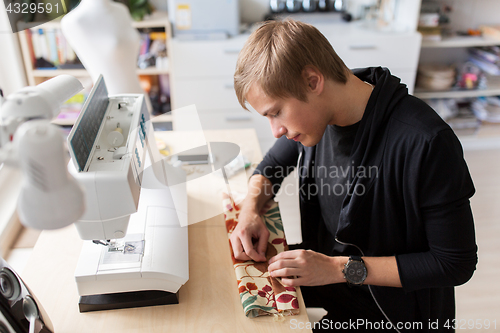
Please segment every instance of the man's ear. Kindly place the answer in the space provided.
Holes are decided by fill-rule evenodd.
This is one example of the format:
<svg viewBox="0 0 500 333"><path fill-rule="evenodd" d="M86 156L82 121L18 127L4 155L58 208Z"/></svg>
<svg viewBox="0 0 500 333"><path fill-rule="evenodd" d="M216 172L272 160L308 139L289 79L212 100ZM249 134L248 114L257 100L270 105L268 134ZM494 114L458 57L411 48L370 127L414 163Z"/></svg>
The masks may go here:
<svg viewBox="0 0 500 333"><path fill-rule="evenodd" d="M316 93L321 93L323 89L324 83L324 76L316 67L309 65L303 69L302 74L303 78L308 86L311 92Z"/></svg>

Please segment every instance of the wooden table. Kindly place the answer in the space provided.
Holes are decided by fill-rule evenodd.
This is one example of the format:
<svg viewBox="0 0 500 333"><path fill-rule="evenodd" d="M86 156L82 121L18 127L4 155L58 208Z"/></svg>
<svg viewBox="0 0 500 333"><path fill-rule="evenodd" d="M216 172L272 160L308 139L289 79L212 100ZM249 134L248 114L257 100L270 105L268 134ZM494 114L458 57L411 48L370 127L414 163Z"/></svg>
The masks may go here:
<svg viewBox="0 0 500 333"><path fill-rule="evenodd" d="M303 300L299 292L300 315L288 317L282 322L275 321L269 316L252 319L245 317L238 294L236 280L231 260L227 236L222 215L219 214L204 221L189 225L189 263L190 279L179 291L180 304L139 308L80 313L78 309L78 295L74 278L74 273L82 244L73 225L60 230L42 232L23 274L24 280L41 303L51 319L56 332L230 332L247 332L251 333L272 332L296 332L295 327L305 325L308 319ZM225 141L237 143L242 147L242 151L252 162L258 162L262 157L254 130L206 131L205 136L208 141ZM188 183L188 197L189 213L212 204L221 204L220 197L213 194L208 198L199 195L198 185ZM170 145L174 153L185 149L189 136L189 132L164 132L158 135ZM300 332L312 332L307 329L299 329Z"/></svg>

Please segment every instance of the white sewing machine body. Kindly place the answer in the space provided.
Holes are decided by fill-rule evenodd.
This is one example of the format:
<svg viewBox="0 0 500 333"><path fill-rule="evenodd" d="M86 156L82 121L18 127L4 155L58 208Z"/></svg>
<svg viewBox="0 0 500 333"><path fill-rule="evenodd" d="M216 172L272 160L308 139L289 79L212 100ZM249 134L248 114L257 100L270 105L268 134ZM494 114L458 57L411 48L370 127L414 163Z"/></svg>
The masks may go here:
<svg viewBox="0 0 500 333"><path fill-rule="evenodd" d="M152 304L144 301L144 295L133 295L134 292L149 291L167 292L175 295L179 289L189 279L187 220L187 196L185 188L185 181L174 189L166 185L167 167L171 173L173 167L169 166L163 161L157 161L157 147L143 94L128 94L108 96L102 76L96 83L83 108L81 113L68 138L68 144L73 161L68 164L69 171L85 189L86 207L85 213L75 224L81 238L85 240L75 274L79 295L83 296L80 301L80 312L126 307L165 304L161 303ZM126 305L118 305L116 300L102 301L103 294L117 295L126 293ZM96 305L93 295L100 299ZM147 188L141 188L144 182L148 183ZM178 179L180 170L175 170ZM167 303L176 303L176 299Z"/></svg>

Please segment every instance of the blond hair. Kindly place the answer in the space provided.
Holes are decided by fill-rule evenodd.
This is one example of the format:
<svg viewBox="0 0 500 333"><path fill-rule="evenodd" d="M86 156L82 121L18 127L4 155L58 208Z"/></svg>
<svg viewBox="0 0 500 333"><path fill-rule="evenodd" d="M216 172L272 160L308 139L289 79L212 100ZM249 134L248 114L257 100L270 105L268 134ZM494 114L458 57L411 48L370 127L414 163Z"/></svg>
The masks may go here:
<svg viewBox="0 0 500 333"><path fill-rule="evenodd" d="M347 82L349 70L328 41L316 28L311 25L298 21L287 19L280 21L270 21L266 22L250 35L239 55L234 78L234 86L240 104L246 109L246 96L251 86L255 83L259 84L268 96L275 98L293 97L302 101L306 101L307 82L302 78L302 73L306 66L314 66L328 79L343 83Z"/></svg>

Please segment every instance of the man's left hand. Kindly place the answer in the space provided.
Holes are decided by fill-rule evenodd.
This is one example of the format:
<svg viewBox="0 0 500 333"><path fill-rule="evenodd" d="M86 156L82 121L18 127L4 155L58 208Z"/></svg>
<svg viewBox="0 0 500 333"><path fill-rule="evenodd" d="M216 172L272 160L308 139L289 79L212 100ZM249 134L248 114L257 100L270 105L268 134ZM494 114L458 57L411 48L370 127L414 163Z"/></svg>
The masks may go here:
<svg viewBox="0 0 500 333"><path fill-rule="evenodd" d="M268 270L271 276L277 278L281 278L282 283L287 286L314 286L325 285L334 283L343 282L343 277L342 270L343 264L340 262L342 257L330 257L311 250L292 250L280 253L269 260Z"/></svg>

